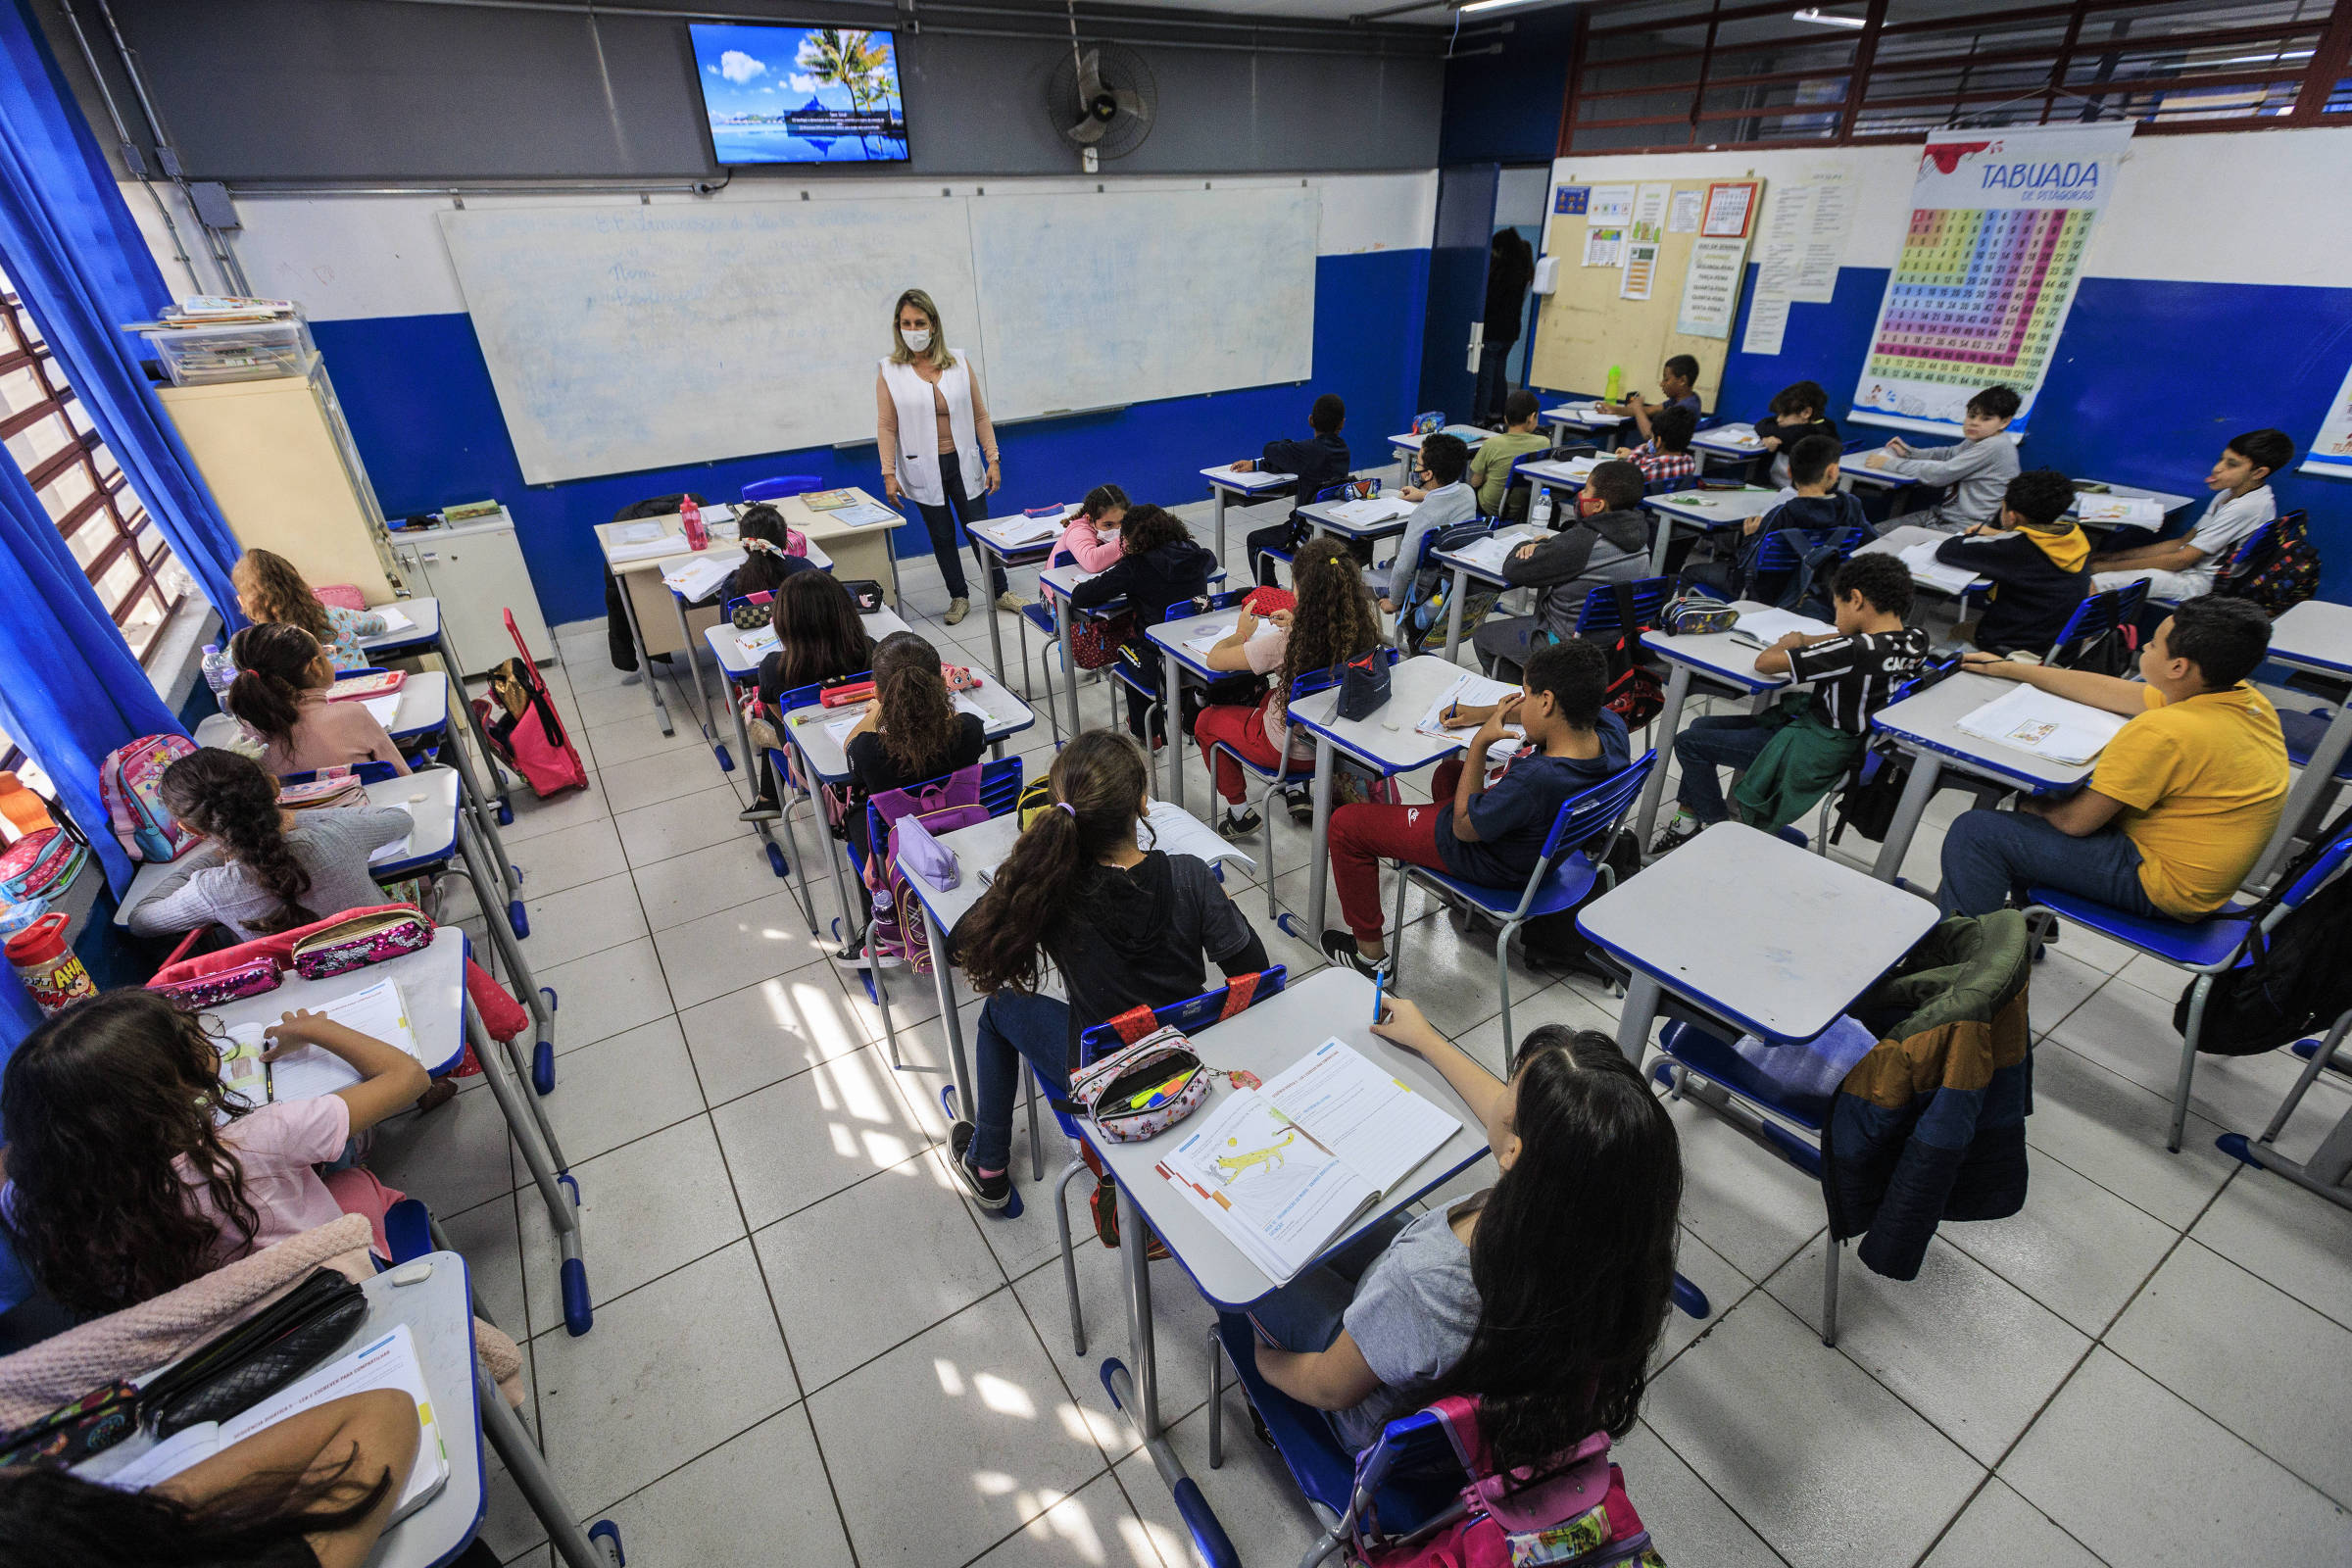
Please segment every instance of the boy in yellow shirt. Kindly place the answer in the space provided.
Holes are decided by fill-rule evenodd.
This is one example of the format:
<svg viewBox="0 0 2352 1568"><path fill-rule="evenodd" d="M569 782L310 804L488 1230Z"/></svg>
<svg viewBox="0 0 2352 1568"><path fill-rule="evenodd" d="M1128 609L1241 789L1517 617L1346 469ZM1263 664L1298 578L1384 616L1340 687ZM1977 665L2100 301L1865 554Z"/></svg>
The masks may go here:
<svg viewBox="0 0 2352 1568"><path fill-rule="evenodd" d="M2015 812L1974 809L1955 820L1944 839L1938 906L1947 913L1982 914L2002 906L2029 884L2057 888L2140 915L2199 920L2230 901L2278 824L2288 786L2288 762L2277 714L2267 699L2244 682L2267 655L2271 624L2248 601L2206 596L2182 603L2140 653L2142 684L2104 675L2030 664L1980 652L1965 655L1969 671L2016 681L2132 718L2104 749L2085 787L2066 798L2022 798Z"/></svg>

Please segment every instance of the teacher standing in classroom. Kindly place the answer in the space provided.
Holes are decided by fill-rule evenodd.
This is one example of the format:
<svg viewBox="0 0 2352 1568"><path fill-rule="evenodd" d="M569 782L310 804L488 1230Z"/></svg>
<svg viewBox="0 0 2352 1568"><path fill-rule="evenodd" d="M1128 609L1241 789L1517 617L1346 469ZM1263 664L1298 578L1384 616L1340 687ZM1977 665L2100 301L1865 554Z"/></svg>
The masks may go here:
<svg viewBox="0 0 2352 1568"><path fill-rule="evenodd" d="M898 297L893 316L894 351L881 361L876 384L878 448L886 494L894 503L904 495L923 515L951 600L945 622L956 625L969 613L968 589L956 535L957 520L968 527L989 516L986 497L1002 485L999 448L980 389L967 363L949 351L945 326L929 294L910 288ZM991 563L991 590L999 608L1018 613L1022 605L1009 591L1002 567Z"/></svg>

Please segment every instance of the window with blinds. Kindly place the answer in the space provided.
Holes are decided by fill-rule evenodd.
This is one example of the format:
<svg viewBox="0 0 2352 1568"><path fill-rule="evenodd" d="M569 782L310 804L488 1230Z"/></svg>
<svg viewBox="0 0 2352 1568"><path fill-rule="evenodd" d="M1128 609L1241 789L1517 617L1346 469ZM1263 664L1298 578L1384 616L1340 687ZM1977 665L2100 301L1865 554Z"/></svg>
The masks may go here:
<svg viewBox="0 0 2352 1568"><path fill-rule="evenodd" d="M1594 6L1582 15L1560 153L1665 150L1713 145L1795 146L1911 138L1951 123L1989 127L2130 118L2151 130L2250 129L2347 122L2352 114L2352 0L2075 0L2038 4L1972 4L1965 0L1860 0L1804 8L1715 0L1633 0Z"/></svg>

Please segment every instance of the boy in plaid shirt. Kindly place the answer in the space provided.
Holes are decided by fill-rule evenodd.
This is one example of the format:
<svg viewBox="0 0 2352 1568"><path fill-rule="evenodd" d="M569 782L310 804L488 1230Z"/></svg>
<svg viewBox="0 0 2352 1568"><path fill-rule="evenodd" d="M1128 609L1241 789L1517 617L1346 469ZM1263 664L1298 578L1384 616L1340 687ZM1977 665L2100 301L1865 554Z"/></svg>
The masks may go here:
<svg viewBox="0 0 2352 1568"><path fill-rule="evenodd" d="M1669 407L1650 416L1651 439L1638 448L1620 448L1615 456L1638 465L1646 481L1695 476L1698 465L1689 449L1697 424L1697 416L1685 407Z"/></svg>

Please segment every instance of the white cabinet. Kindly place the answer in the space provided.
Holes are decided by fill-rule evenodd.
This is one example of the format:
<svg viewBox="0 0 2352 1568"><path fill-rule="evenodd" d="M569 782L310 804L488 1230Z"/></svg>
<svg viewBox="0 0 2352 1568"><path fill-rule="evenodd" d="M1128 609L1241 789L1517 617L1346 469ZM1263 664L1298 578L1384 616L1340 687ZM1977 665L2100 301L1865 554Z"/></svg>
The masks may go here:
<svg viewBox="0 0 2352 1568"><path fill-rule="evenodd" d="M515 653L502 616L510 609L535 662L552 660L555 651L510 515L502 514L452 525L398 532L391 535L394 554L414 592L432 596L438 601L446 631L465 675L480 675Z"/></svg>

